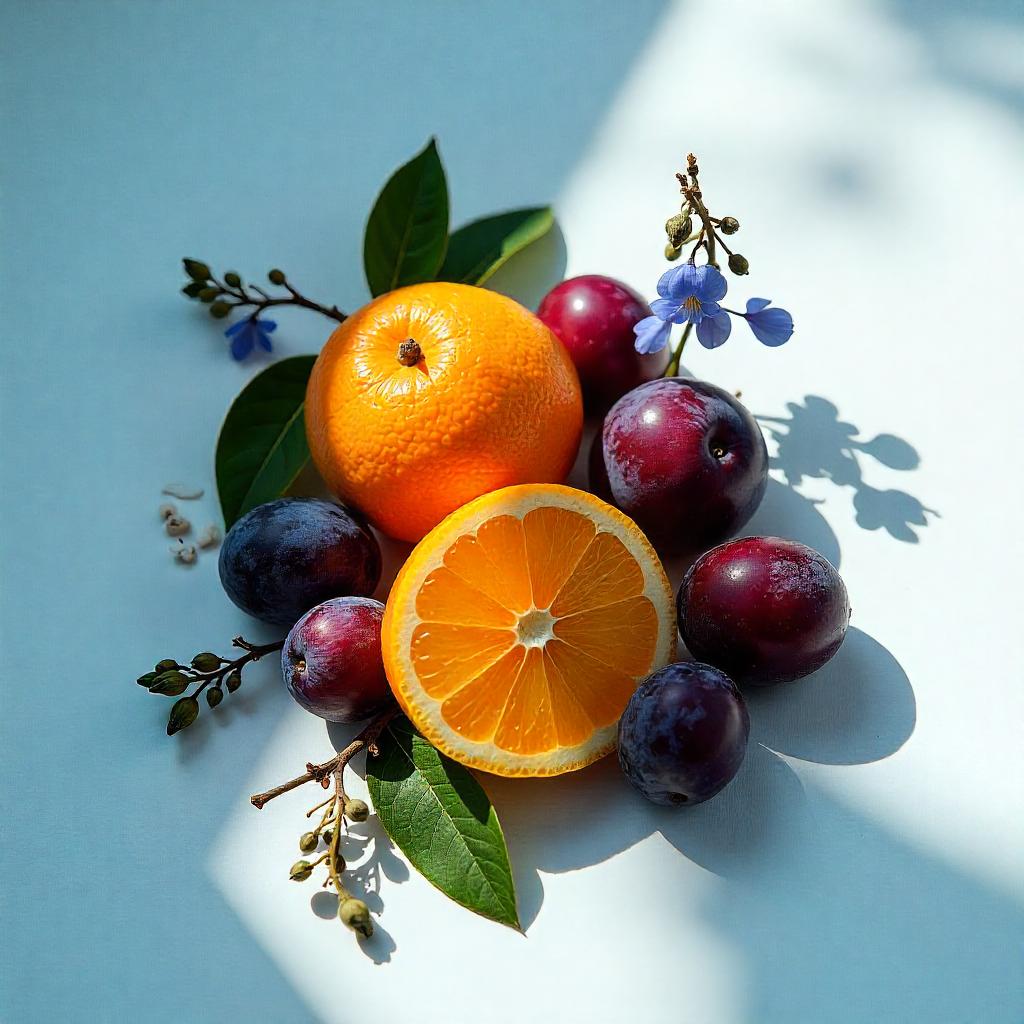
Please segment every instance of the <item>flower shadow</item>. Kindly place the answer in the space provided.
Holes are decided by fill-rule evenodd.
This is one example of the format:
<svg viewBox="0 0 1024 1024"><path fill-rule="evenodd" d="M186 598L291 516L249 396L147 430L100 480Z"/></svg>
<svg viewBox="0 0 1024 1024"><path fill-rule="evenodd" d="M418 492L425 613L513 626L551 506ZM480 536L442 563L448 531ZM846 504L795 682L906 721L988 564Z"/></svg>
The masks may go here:
<svg viewBox="0 0 1024 1024"><path fill-rule="evenodd" d="M802 402L787 402L788 416L757 415L761 426L777 444L777 451L771 462L772 468L780 470L790 488L798 488L805 478L828 479L838 486L852 488L857 524L867 530L885 529L894 539L909 543L919 542L917 530L928 526L928 515L939 515L908 492L896 489L883 490L869 485L863 478L865 456L892 470L911 471L918 467L920 459L916 449L903 439L891 434L879 434L870 438L862 438L858 426L839 419L839 410L830 400L809 394Z"/></svg>

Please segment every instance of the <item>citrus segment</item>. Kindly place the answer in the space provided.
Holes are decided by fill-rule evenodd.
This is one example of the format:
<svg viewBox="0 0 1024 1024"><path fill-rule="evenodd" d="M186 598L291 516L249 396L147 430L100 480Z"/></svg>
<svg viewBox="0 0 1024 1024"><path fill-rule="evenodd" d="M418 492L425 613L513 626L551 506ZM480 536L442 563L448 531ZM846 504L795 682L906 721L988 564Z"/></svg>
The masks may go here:
<svg viewBox="0 0 1024 1024"><path fill-rule="evenodd" d="M650 600L642 595L612 604L607 604L560 618L554 628L554 634L565 643L604 664L632 675L643 673L649 664L649 651L656 641L658 629L657 615Z"/></svg>
<svg viewBox="0 0 1024 1024"><path fill-rule="evenodd" d="M409 650L420 684L433 699L442 699L462 686L496 661L515 644L515 634L510 631L502 631L451 624L431 624L418 625L412 635Z"/></svg>
<svg viewBox="0 0 1024 1024"><path fill-rule="evenodd" d="M421 619L431 622L500 627L515 627L518 617L510 610L444 565L430 574L417 595L416 610Z"/></svg>
<svg viewBox="0 0 1024 1024"><path fill-rule="evenodd" d="M596 527L588 518L578 513L559 508L545 507L528 512L522 521L534 605L543 608L548 608L595 537Z"/></svg>
<svg viewBox="0 0 1024 1024"><path fill-rule="evenodd" d="M418 544L399 573L388 601L382 634L385 665L395 696L418 729L443 752L466 764L504 775L551 775L581 767L612 749L617 720L640 678L670 661L675 647L675 619L670 585L653 550L633 521L592 495L563 486L538 484L511 487L479 497L448 517Z"/></svg>
<svg viewBox="0 0 1024 1024"><path fill-rule="evenodd" d="M504 705L494 700L494 693L509 693L515 684L524 660L525 651L519 647L515 647L478 675L467 682L443 703L441 711L446 722L467 739L475 741L485 741L492 737L504 710Z"/></svg>

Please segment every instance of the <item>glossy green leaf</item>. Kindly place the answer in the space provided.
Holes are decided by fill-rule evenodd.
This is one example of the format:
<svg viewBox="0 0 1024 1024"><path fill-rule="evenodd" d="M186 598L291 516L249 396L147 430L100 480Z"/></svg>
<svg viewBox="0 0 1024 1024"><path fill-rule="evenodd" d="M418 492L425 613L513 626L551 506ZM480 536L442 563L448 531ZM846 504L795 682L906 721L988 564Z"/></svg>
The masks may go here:
<svg viewBox="0 0 1024 1024"><path fill-rule="evenodd" d="M460 228L451 235L444 262L437 279L480 285L514 255L545 235L555 223L550 206L515 210L479 219Z"/></svg>
<svg viewBox="0 0 1024 1024"><path fill-rule="evenodd" d="M231 405L219 435L215 457L217 486L226 527L230 528L239 517L256 506L279 497L286 492L310 458L305 432L304 405L306 387L316 356L297 356L275 362L250 381Z"/></svg>
<svg viewBox="0 0 1024 1024"><path fill-rule="evenodd" d="M449 208L447 182L435 140L431 139L425 149L393 174L378 197L369 216L364 238L364 267L371 294L376 296L402 286L434 279L443 261L447 244Z"/></svg>
<svg viewBox="0 0 1024 1024"><path fill-rule="evenodd" d="M447 896L478 914L519 929L513 880L504 838L495 812L485 792L467 769L441 754L403 718L393 720L378 740L379 755L367 759L367 780L376 813L384 829L414 867Z"/></svg>

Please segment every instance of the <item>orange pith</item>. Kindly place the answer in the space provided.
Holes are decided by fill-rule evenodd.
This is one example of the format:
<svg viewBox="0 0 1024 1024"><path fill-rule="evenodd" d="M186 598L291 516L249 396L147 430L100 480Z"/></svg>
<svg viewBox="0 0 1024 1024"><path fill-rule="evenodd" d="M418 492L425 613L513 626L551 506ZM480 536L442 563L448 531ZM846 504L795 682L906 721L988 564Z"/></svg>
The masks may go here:
<svg viewBox="0 0 1024 1024"><path fill-rule="evenodd" d="M418 540L449 513L480 494L512 484L563 480L575 458L582 426L582 402L577 374L564 347L538 318L510 298L478 287L433 281L384 294L350 315L334 332L316 361L307 389L305 411L307 437L315 465L333 492L360 510L385 533L403 540Z"/></svg>
<svg viewBox="0 0 1024 1024"><path fill-rule="evenodd" d="M583 766L612 749L617 720L640 678L669 661L674 651L675 628L670 587L655 553L632 521L591 495L556 485L525 485L488 494L451 515L416 548L399 575L388 601L382 636L385 664L393 690L412 721L438 747L461 762L506 776L555 774Z"/></svg>

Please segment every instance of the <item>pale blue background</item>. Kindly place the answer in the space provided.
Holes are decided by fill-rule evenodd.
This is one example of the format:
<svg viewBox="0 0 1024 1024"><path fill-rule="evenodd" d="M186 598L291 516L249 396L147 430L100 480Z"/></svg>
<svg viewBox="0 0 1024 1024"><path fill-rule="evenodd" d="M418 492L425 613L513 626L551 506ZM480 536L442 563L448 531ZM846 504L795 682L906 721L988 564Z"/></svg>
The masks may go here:
<svg viewBox="0 0 1024 1024"><path fill-rule="evenodd" d="M560 194L666 12L661 2L393 3L4 0L1 4L0 258L2 262L0 396L0 624L3 653L0 761L3 848L0 1019L20 1021L306 1021L310 1006L212 884L205 860L289 704L266 663L239 694L174 743L162 736L161 705L132 682L157 657L223 647L234 631L262 637L221 595L209 555L191 572L172 566L154 512L168 480L205 485L208 497L187 510L199 526L216 517L211 468L212 443L228 401L259 364L232 364L219 330L178 295L182 254L256 274L278 264L307 292L350 309L365 300L359 254L364 217L384 175L436 133L449 169L455 222L498 207L545 202ZM759 746L746 776L714 810L670 823L638 809L600 773L601 788L496 785L527 911L536 917L541 899L537 867L553 874L596 865L657 830L722 883L702 912L735 953L752 1021L1013 1021L1021 1018L1021 908L1002 889L891 833ZM799 759L865 773L913 732L916 695L921 737L958 692L941 673L862 634L852 649L879 688L884 713L864 708L847 750L827 749L810 715L763 701L761 742ZM965 69L954 41L954 19L973 19L996 39L1003 26L1021 31L1018 3L873 3L871 10L914 41L918 72L1019 126L996 133L1009 151L1020 142L1021 80ZM809 209L826 194L840 232L886 190L870 166L838 154L839 117L806 155ZM796 44L786 57L807 71L806 91L834 90L837 110L856 92L857 70L833 68ZM976 520L952 514L959 473L927 477L945 517L920 546L973 535ZM281 354L315 351L325 338L325 322L301 312L280 315L275 342ZM857 576L859 543L873 544L880 590L893 544L843 520L843 570ZM803 499L786 506L788 527L838 560L838 540ZM742 97L722 104L723 148L752 161L733 180L756 172L758 154L744 147ZM934 467L949 439L922 440L934 408L909 402L901 421ZM664 101L675 117L689 101L713 111L719 95L711 78L688 101L683 75ZM577 846L552 848L544 806L566 813ZM951 775L981 764L992 753L974 739L969 750L951 750ZM540 253L542 270L557 274L566 257L557 236ZM896 421L898 401L875 379L866 389ZM728 35L716 36L720 74L730 74ZM683 990L665 994L665 1015L688 1002ZM268 879L249 871L254 900ZM806 267L792 260L792 296ZM854 358L834 375L856 377ZM516 282L529 299L533 278Z"/></svg>
<svg viewBox="0 0 1024 1024"><path fill-rule="evenodd" d="M212 444L227 403L254 368L232 364L219 331L179 297L179 257L190 254L257 274L279 264L308 292L352 309L366 300L361 270L361 231L371 201L387 173L436 134L449 167L454 219L553 197L652 25L659 3L605 4L601 18L586 17L578 4L452 4L444 15L423 4L125 2L2 3L3 423L3 645L5 654L2 758L5 850L0 1017L81 1020L303 1019L307 1011L205 879L203 857L274 721L286 697L268 686L202 756L190 757L160 734L158 707L131 682L163 650L181 656L189 645L222 647L229 634L206 618L225 614L210 558L190 574L170 567L154 517L162 485L177 478L209 485ZM325 337L324 321L301 314L278 317L280 352L316 351Z"/></svg>

